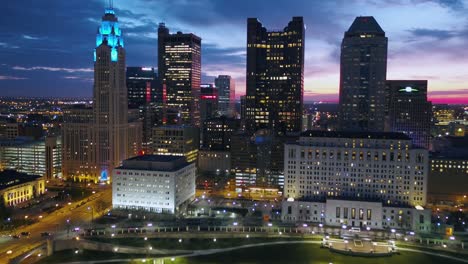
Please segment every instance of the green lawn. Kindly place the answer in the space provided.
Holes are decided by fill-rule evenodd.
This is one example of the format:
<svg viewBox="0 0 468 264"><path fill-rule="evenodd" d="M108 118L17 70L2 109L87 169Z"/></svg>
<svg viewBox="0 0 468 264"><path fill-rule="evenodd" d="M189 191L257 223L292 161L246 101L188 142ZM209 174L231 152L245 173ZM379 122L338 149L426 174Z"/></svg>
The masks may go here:
<svg viewBox="0 0 468 264"><path fill-rule="evenodd" d="M36 264L50 264L61 263L74 262L96 260L123 259L142 258L146 255L136 255L119 253L105 252L94 251L84 250L77 254L72 250L65 250L54 253L52 256L39 260Z"/></svg>
<svg viewBox="0 0 468 264"><path fill-rule="evenodd" d="M217 264L221 263L226 264L287 264L291 263L298 264L392 264L429 264L433 263L438 264L460 264L462 263L448 259L424 254L409 252L401 252L400 254L389 257L380 257L376 258L368 257L353 257L330 252L328 249L322 249L319 245L313 244L284 244L249 248L236 250L228 252L210 255L184 258L185 257L175 257L174 262L168 257L164 263L183 264ZM122 262L112 262L125 264L142 263L141 259L137 261L130 259L145 258L145 256L106 252L86 251L76 254L72 251L62 251L40 261L39 264L49 264L98 260L123 259L128 259L128 261ZM200 239L196 240L194 239L189 242L195 244L208 241ZM220 247L229 243L218 240ZM149 257L145 263L153 263ZM160 241L166 245L170 245L165 241ZM197 244L189 247L197 248Z"/></svg>
<svg viewBox="0 0 468 264"><path fill-rule="evenodd" d="M428 264L432 263L439 264L458 264L462 263L446 259L428 255L409 252L401 252L400 255L394 255L390 257L375 258L355 257L348 256L332 253L326 249L321 249L319 245L305 244L292 244L288 245L276 245L244 249L224 253L188 258L176 258L175 261L167 261L168 263L181 264L189 263L192 264L210 264L221 263L226 264L230 263L243 264L287 264L291 263L300 264L326 264L330 263L337 264L404 264L408 263L413 264Z"/></svg>
<svg viewBox="0 0 468 264"><path fill-rule="evenodd" d="M145 241L143 237L109 238L90 237L86 239L99 242L110 243L121 246L144 247L152 246L153 248L164 249L198 250L220 248L234 247L239 245L260 243L280 241L299 240L301 238L225 238L216 238L216 242L212 240L214 237L209 239L205 238L191 238L183 239L179 243L179 239L171 238L149 238Z"/></svg>

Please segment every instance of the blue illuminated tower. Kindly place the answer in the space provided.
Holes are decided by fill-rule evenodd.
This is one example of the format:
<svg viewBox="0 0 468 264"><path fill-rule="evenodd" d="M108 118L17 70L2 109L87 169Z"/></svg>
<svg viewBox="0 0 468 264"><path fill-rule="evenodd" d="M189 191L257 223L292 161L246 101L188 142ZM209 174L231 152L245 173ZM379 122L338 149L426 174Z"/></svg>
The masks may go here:
<svg viewBox="0 0 468 264"><path fill-rule="evenodd" d="M94 50L94 70L93 109L82 109L76 112L71 111L70 116L79 116L76 122L64 122L62 129L62 137L63 141L62 148L63 153L62 172L64 178L79 181L91 181L95 182L111 180L113 168L120 166L122 161L134 156L141 152L142 123L134 118L129 118L127 98L125 52L122 32L111 3L106 10L96 36L96 46ZM71 120L71 118L65 114L65 120Z"/></svg>
<svg viewBox="0 0 468 264"><path fill-rule="evenodd" d="M101 176L101 180L106 180L112 168L119 166L120 162L128 157L127 143L128 137L128 112L126 80L125 70L126 70L124 45L122 33L116 16L111 4L106 10L96 36L96 45L94 57L94 123L95 131L94 135L96 164Z"/></svg>

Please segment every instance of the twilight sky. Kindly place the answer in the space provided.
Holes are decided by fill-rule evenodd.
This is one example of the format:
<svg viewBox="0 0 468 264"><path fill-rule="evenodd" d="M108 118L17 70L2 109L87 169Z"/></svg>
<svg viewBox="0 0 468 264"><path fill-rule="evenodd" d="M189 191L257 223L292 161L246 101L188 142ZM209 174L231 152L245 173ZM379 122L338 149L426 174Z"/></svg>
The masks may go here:
<svg viewBox="0 0 468 264"><path fill-rule="evenodd" d="M389 38L388 70L387 79L429 79L430 99L434 102L468 103L468 0L360 0L130 0L114 0L114 7L124 33L127 56L127 66L157 66L157 24L163 21L171 31L193 32L202 38L202 70L204 82L213 82L214 75L227 74L236 78L238 96L245 93L246 22L248 17L256 17L269 29L283 29L293 16L303 16L307 27L305 45L305 100L336 101L338 96L340 44L344 33L349 27L356 16L374 16ZM0 19L0 96L52 96L63 97L92 96L93 54L96 31L107 4L106 0L13 0L4 5Z"/></svg>

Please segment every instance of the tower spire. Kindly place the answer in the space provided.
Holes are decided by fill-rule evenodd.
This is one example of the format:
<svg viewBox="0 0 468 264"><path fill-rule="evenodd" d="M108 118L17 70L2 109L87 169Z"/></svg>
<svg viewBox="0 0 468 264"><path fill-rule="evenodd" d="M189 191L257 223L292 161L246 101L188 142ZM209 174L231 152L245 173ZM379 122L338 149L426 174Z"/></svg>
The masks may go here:
<svg viewBox="0 0 468 264"><path fill-rule="evenodd" d="M113 0L108 0L108 7L111 9L113 9Z"/></svg>

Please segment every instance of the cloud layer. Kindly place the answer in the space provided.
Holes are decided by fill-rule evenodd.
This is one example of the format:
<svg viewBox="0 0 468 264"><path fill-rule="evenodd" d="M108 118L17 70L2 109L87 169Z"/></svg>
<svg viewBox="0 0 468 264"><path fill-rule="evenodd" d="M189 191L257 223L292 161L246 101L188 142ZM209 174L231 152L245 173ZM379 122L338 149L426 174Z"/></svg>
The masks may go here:
<svg viewBox="0 0 468 264"><path fill-rule="evenodd" d="M373 15L389 37L388 79L428 79L431 97L437 100L454 96L467 98L468 78L468 55L466 48L468 41L467 1L394 0L390 1L360 0L342 1L338 0L324 1L295 0L291 1L275 0L240 0L234 1L200 0L195 1L181 0L115 0L114 6L126 39L127 66L157 66L157 27L159 22L165 22L171 31L193 32L202 38L202 69L204 82L211 82L217 74L230 74L237 80L237 95L245 93L246 21L247 17L257 17L268 29L283 29L293 16L303 16L307 27L306 34L305 97L310 100L336 100L339 86L339 63L340 45L343 35L357 15ZM5 64L0 66L0 95L85 96L90 96L92 92L92 54L96 31L104 8L102 0L91 0L86 2L53 0L41 1L16 0L5 6L4 15L0 17L0 61Z"/></svg>

